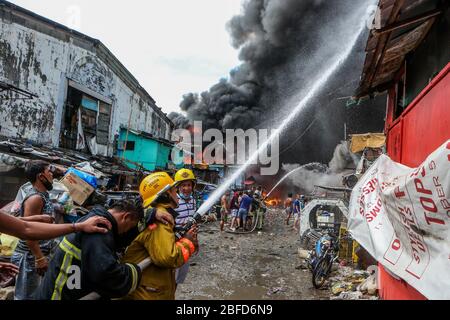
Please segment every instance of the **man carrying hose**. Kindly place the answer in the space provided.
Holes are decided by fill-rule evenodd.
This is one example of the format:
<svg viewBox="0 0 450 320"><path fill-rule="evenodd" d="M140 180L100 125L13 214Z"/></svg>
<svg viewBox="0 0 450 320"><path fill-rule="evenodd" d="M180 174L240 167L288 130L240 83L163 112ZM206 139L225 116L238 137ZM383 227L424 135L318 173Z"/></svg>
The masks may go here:
<svg viewBox="0 0 450 320"><path fill-rule="evenodd" d="M104 298L121 298L137 288L141 277L141 272L137 265L130 263L126 264L118 262L117 252L132 241L126 243L125 239L129 237L130 232L136 229L138 222L142 220L144 213L141 199L137 200L124 200L114 203L109 210L100 206L95 207L83 220L95 216L99 216L108 220L112 227L107 233L89 234L82 232L74 233L65 237L58 247L43 281L38 290L37 299L42 300L77 300L95 291ZM158 219L165 219L160 215Z"/></svg>
<svg viewBox="0 0 450 320"><path fill-rule="evenodd" d="M150 257L152 264L142 272L142 279L136 291L130 293L126 298L132 300L174 300L176 288L175 270L180 267L186 264L192 255L198 251L198 242L196 236L198 227L194 226L184 237L177 241L174 230L174 225L165 225L158 222L151 225L138 236L128 248L122 262L136 264ZM178 213L173 209L177 208L179 200L176 191L177 184L166 172L159 172L146 177L141 184L140 189L140 193L144 200L144 208L152 206L158 210L171 214L175 219Z"/></svg>

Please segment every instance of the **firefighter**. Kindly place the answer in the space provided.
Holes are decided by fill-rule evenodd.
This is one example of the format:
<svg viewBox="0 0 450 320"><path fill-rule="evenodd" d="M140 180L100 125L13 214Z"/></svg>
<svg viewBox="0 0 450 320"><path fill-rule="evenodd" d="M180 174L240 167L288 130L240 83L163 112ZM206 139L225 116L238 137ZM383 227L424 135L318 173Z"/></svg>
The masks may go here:
<svg viewBox="0 0 450 320"><path fill-rule="evenodd" d="M130 263L119 263L117 253L121 248L122 238L135 228L144 215L142 201L138 200L124 200L114 203L109 210L100 206L95 207L86 217L98 216L106 218L112 225L112 229L104 234L74 233L66 237L61 241L38 292L38 300L77 300L92 292L96 292L105 298L121 298L137 288L141 275L141 271L137 265Z"/></svg>
<svg viewBox="0 0 450 320"><path fill-rule="evenodd" d="M175 182L178 186L178 206L175 210L178 215L176 219L176 228L183 227L188 219L193 217L195 215L197 208L195 199L194 194L194 189L197 181L195 175L191 170L187 169L181 169L175 174L174 178ZM189 264L186 264L176 270L176 284L178 285L184 283L185 280L189 271Z"/></svg>
<svg viewBox="0 0 450 320"><path fill-rule="evenodd" d="M190 258L198 249L198 245L196 237L196 227L192 228L184 237L177 241L174 230L174 225L165 225L158 222L146 228L132 243L128 248L123 259L124 263L138 263L150 257L152 263L148 268L143 271L141 282L137 290L129 294L125 299L136 300L174 300L176 288L175 273L175 269L187 263ZM178 205L178 199L176 191L178 184L166 172L159 172L146 177L141 184L140 189L141 196L144 200L144 207L153 207L159 210L170 213L175 219L177 215L175 209Z"/></svg>
<svg viewBox="0 0 450 320"><path fill-rule="evenodd" d="M263 229L264 223L264 217L267 210L267 208L262 197L262 188L260 185L254 195L254 202L255 204L257 217L256 217L258 225L256 226L257 230L261 231Z"/></svg>

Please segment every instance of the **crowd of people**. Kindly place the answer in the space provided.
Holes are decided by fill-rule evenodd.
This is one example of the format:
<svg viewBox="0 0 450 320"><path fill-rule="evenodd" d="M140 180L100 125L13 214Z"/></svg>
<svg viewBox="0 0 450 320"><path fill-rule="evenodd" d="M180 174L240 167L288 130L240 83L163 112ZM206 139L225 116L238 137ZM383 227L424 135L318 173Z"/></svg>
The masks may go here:
<svg viewBox="0 0 450 320"><path fill-rule="evenodd" d="M104 299L165 300L175 299L175 293L178 285L184 282L189 270L189 259L198 252L198 225L194 226L182 233L178 232L197 210L193 192L196 180L192 171L185 169L178 171L173 178L164 172L153 173L144 179L140 186L140 197L119 200L108 206L94 206L87 215L75 223L69 224L54 224L55 218L54 206L50 200L49 193L53 188L53 166L43 161L30 161L25 168L25 173L33 186L21 203L18 219L4 212L0 212L0 232L21 238L11 258L11 263L0 263L0 271L16 277L14 300L76 300L85 298L94 292ZM143 270L138 266L144 259L150 259L151 265Z"/></svg>
<svg viewBox="0 0 450 320"><path fill-rule="evenodd" d="M231 222L229 226L230 231L234 232L241 229L248 232L253 225L255 219L257 219L255 228L262 231L264 220L264 214L266 210L263 197L263 191L261 186L245 191L240 191L235 190L226 192L221 199L221 221L220 228L222 232L230 217L231 217Z"/></svg>
<svg viewBox="0 0 450 320"><path fill-rule="evenodd" d="M140 197L122 199L108 205L92 207L87 215L73 224L55 224L55 209L48 193L53 189L54 167L45 161L31 161L24 167L27 177L32 186L21 203L17 218L0 211L0 232L21 238L11 258L11 263L0 263L0 272L16 276L14 300L79 300L94 292L106 299L157 300L174 300L177 287L184 283L189 272L189 259L199 251L197 223L187 231L185 227L198 210L195 193L196 177L190 169L181 169L172 177L165 172L157 172L145 177L140 186ZM263 190L261 186L246 191L230 190L220 198L221 232L227 227L232 232L254 229L263 230L266 208L263 197ZM287 226L294 215L294 229L299 230L301 213L306 203L304 196L290 194L284 204ZM142 270L138 264L149 258L151 265Z"/></svg>

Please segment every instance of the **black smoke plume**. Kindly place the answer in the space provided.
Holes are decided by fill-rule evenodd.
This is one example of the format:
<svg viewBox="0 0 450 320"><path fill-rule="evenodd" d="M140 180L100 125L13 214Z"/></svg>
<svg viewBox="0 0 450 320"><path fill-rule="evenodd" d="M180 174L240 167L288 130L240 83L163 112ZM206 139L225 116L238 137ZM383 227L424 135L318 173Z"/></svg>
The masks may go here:
<svg viewBox="0 0 450 320"><path fill-rule="evenodd" d="M370 1L341 0L337 1L313 0L248 0L243 2L243 9L241 14L232 18L227 25L232 45L239 50L239 59L243 62L231 71L228 78L222 79L208 90L202 93L189 93L184 96L179 108L187 114L187 120L177 116L177 123L184 125L195 120L203 121L203 129L214 128L222 129L235 128L274 128L290 112L309 83L335 56L346 45L345 40L350 32L354 32L359 18L355 13L363 6L369 7ZM314 107L302 113L282 138L282 150L294 143L294 147L281 153L282 160L303 163L313 161L326 161L331 158L334 148L344 136L344 124L353 112L345 106L346 100L341 97L350 97L357 87L364 60L364 48L367 37L367 32L360 40L351 60L346 62L338 73L329 82L315 101L310 104ZM365 121L364 126L348 124L349 131L354 127L377 131L382 129L383 114L369 118L364 116L364 112L374 107L372 105L359 108L355 112L359 113L358 121ZM309 125L312 121L316 122L300 141L295 140ZM384 99L377 101L376 105L382 111ZM309 152L297 152L302 149Z"/></svg>

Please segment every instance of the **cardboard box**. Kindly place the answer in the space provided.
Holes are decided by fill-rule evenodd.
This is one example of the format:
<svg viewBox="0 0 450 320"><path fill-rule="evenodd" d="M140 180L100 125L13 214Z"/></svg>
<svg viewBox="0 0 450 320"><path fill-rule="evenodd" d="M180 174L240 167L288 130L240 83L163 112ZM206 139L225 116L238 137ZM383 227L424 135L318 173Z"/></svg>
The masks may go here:
<svg viewBox="0 0 450 320"><path fill-rule="evenodd" d="M73 173L67 173L64 177L60 182L68 189L73 201L78 205L82 206L93 192L95 189L90 185L79 177Z"/></svg>

